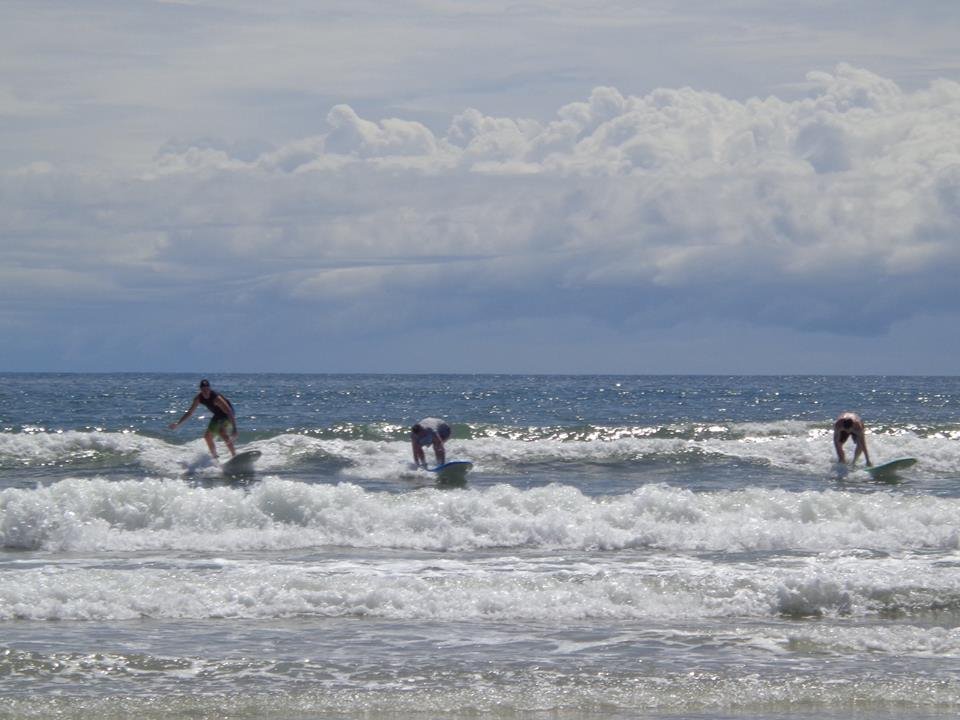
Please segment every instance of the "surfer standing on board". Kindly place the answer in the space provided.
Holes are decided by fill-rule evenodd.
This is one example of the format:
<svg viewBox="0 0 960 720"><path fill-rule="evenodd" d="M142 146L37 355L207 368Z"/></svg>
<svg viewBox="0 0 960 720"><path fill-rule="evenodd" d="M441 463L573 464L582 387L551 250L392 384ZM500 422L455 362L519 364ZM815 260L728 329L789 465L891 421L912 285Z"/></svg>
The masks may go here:
<svg viewBox="0 0 960 720"><path fill-rule="evenodd" d="M863 453L867 467L872 466L867 449L864 423L858 415L852 412L843 412L834 423L834 433L833 440L839 462L845 464L846 460L843 446L847 439L852 437L855 444L855 450L852 464L855 465L860 454Z"/></svg>
<svg viewBox="0 0 960 720"><path fill-rule="evenodd" d="M225 396L212 390L207 378L200 381L200 389L190 407L178 421L169 425L170 429L175 430L186 420L191 416L198 406L202 404L213 413L204 436L211 455L217 460L214 436L218 434L226 444L232 456L236 455L235 449L232 438L237 436L237 428L233 406Z"/></svg>
<svg viewBox="0 0 960 720"><path fill-rule="evenodd" d="M433 446L437 465L443 465L445 461L445 453L444 442L451 436L451 427L444 421L437 418L426 418L411 427L411 437L414 462L419 466L427 467L424 448L429 445Z"/></svg>

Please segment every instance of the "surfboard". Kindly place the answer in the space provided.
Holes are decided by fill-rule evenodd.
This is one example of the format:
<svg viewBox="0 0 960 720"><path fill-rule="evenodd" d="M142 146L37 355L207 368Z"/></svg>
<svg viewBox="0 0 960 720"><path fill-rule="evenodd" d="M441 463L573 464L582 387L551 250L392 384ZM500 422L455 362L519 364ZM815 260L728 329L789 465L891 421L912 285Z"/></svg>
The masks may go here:
<svg viewBox="0 0 960 720"><path fill-rule="evenodd" d="M427 468L428 471L436 474L439 482L450 483L462 483L466 482L466 474L472 467L472 462L468 461L456 460L447 462L433 468Z"/></svg>
<svg viewBox="0 0 960 720"><path fill-rule="evenodd" d="M251 475L254 471L254 462L263 454L257 450L253 450L239 453L221 466L221 469L224 475L231 476Z"/></svg>
<svg viewBox="0 0 960 720"><path fill-rule="evenodd" d="M879 480L888 480L892 478L896 478L898 472L912 466L917 462L917 458L907 457L902 457L877 465L864 468L867 473L874 479Z"/></svg>

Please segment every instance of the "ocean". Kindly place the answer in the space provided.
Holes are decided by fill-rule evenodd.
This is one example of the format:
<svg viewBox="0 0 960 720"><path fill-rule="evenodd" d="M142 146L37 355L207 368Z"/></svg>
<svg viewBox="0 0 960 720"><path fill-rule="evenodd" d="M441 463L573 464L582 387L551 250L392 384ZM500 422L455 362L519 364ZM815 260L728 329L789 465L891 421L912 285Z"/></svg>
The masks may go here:
<svg viewBox="0 0 960 720"><path fill-rule="evenodd" d="M238 449L262 451L254 476L227 480L207 456L204 408L175 432L167 428L190 406L200 374L36 374L0 374L0 718L614 718L898 718L955 718L960 711L960 383L956 377L730 377L441 375L209 375L212 385L235 403L239 424ZM475 463L465 485L439 485L431 474L412 468L408 426L425 416L442 416L454 427L447 457ZM835 464L831 420L846 409L864 417L873 462L911 455L920 461L889 483Z"/></svg>

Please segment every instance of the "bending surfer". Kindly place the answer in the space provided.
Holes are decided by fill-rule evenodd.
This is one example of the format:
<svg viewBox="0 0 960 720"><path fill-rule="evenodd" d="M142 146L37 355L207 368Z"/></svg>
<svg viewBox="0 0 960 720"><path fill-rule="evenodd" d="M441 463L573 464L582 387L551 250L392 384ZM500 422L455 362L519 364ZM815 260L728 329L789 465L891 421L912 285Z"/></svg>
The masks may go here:
<svg viewBox="0 0 960 720"><path fill-rule="evenodd" d="M872 466L869 456L865 435L865 427L862 419L854 412L843 412L834 423L834 432L833 441L839 462L845 464L846 460L843 446L848 438L853 438L855 449L852 465L855 465L862 451L867 467Z"/></svg>
<svg viewBox="0 0 960 720"><path fill-rule="evenodd" d="M451 434L451 427L444 421L437 418L426 418L411 427L411 439L414 462L419 466L427 467L424 448L432 444L437 465L443 465L445 461L445 451L444 444Z"/></svg>
<svg viewBox="0 0 960 720"><path fill-rule="evenodd" d="M175 430L194 413L198 405L202 404L213 413L204 436L206 442L210 452L214 459L219 459L215 446L215 434L219 435L226 444L232 456L236 455L235 449L232 438L237 436L237 429L234 408L228 399L223 395L211 389L208 379L203 379L200 383L199 393L195 397L190 407L178 421L169 425L170 429Z"/></svg>

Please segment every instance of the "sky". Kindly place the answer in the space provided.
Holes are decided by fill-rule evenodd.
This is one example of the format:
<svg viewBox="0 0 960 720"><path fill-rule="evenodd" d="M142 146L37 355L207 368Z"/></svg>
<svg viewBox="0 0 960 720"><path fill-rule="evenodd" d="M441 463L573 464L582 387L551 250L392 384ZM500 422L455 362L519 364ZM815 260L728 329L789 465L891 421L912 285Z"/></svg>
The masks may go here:
<svg viewBox="0 0 960 720"><path fill-rule="evenodd" d="M940 1L599 0L4 0L0 28L0 371L516 373L958 374L960 331L960 2Z"/></svg>

